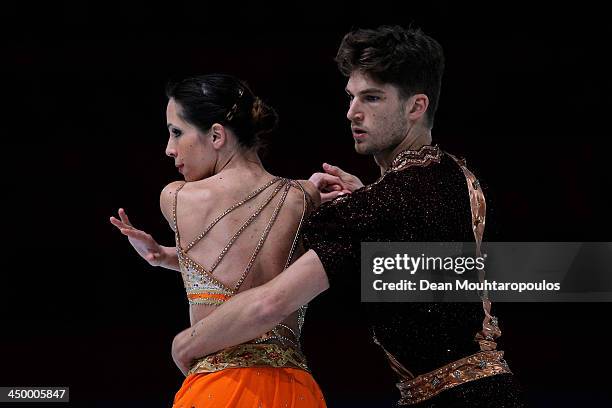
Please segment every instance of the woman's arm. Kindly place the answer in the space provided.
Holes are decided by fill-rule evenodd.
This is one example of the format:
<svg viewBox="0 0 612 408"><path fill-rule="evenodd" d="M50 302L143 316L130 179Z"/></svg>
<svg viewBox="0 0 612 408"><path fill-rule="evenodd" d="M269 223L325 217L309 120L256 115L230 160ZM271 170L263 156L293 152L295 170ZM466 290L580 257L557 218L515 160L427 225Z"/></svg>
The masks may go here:
<svg viewBox="0 0 612 408"><path fill-rule="evenodd" d="M119 219L110 216L110 222L120 230L122 234L128 237L130 243L139 255L147 261L151 266L158 266L176 271L180 271L176 247L168 247L159 245L151 235L141 230L135 228L131 223L124 209L120 208L118 212ZM177 189L185 182L175 181L167 185L162 191L160 195L160 208L170 227L174 230L174 225L172 215L172 211Z"/></svg>
<svg viewBox="0 0 612 408"><path fill-rule="evenodd" d="M271 329L300 307L307 303L329 287L325 271L316 253L310 249L288 268L266 284L237 294L220 306L208 316L177 335L172 343L172 357L184 374L193 360L231 346L237 345L253 339Z"/></svg>

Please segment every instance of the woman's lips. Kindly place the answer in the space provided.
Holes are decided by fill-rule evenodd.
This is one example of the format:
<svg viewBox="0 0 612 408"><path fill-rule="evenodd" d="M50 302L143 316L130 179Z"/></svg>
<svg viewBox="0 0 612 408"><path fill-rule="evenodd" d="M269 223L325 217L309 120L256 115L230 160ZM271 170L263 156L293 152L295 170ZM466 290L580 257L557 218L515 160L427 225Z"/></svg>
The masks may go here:
<svg viewBox="0 0 612 408"><path fill-rule="evenodd" d="M183 164L176 166L178 171L182 174L182 170L184 166Z"/></svg>

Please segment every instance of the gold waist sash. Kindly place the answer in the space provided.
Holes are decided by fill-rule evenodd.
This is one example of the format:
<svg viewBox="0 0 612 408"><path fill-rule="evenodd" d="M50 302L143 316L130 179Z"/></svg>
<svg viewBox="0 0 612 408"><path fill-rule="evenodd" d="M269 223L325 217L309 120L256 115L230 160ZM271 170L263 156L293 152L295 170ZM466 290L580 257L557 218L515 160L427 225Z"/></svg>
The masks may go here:
<svg viewBox="0 0 612 408"><path fill-rule="evenodd" d="M511 372L503 357L503 351L482 351L451 363L425 374L416 377L412 379L407 378L397 384L402 397L398 404L402 405L411 405L429 399L447 389L478 379Z"/></svg>
<svg viewBox="0 0 612 408"><path fill-rule="evenodd" d="M230 368L265 367L290 368L296 368L309 371L307 366L305 357L300 351L293 348L276 344L257 344L247 343L225 349L197 360L189 370L189 374L204 373L211 373Z"/></svg>

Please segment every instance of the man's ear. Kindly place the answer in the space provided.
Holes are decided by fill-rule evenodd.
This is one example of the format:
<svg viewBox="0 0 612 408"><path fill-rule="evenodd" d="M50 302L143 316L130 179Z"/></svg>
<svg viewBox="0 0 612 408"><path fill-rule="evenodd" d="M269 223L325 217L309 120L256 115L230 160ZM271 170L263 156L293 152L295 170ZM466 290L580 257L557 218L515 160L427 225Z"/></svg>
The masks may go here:
<svg viewBox="0 0 612 408"><path fill-rule="evenodd" d="M218 123L214 123L211 127L210 134L212 145L215 150L222 148L225 144L227 140L227 133L225 127Z"/></svg>
<svg viewBox="0 0 612 408"><path fill-rule="evenodd" d="M416 94L407 99L405 108L406 114L409 120L414 122L425 116L429 103L429 99L427 95L423 94Z"/></svg>

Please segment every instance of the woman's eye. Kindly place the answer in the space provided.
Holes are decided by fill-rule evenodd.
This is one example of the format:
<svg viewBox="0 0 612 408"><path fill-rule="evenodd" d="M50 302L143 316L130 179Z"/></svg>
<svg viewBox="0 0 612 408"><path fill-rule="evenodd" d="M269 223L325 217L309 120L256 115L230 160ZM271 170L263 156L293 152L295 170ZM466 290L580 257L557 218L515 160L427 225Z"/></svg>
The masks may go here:
<svg viewBox="0 0 612 408"><path fill-rule="evenodd" d="M183 133L178 129L172 128L171 131L172 135L176 137L180 136Z"/></svg>

